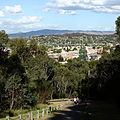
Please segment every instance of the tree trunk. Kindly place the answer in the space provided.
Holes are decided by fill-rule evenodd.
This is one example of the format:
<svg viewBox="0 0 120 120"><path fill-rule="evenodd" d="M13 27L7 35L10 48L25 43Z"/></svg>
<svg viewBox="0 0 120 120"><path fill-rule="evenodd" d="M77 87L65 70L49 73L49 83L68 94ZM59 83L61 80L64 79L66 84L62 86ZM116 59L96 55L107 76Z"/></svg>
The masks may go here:
<svg viewBox="0 0 120 120"><path fill-rule="evenodd" d="M12 110L14 105L14 92L13 90L12 95L10 107L10 110Z"/></svg>
<svg viewBox="0 0 120 120"><path fill-rule="evenodd" d="M71 96L71 91L73 90L70 90L68 98L72 97Z"/></svg>
<svg viewBox="0 0 120 120"><path fill-rule="evenodd" d="M44 104L46 101L46 92L45 91L41 91L41 95L40 93L39 96L40 103Z"/></svg>
<svg viewBox="0 0 120 120"><path fill-rule="evenodd" d="M51 101L53 98L53 90L50 97Z"/></svg>

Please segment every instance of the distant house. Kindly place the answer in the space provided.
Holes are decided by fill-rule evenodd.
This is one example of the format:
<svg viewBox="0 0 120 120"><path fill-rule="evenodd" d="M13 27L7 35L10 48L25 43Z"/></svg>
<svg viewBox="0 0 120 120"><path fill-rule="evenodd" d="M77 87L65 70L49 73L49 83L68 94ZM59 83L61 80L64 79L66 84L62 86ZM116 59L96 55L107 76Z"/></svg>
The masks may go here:
<svg viewBox="0 0 120 120"><path fill-rule="evenodd" d="M102 47L97 49L98 48L95 49L94 47L94 49L90 46L91 47L87 46L86 45L87 55L87 60L93 60L91 59L98 60L102 57L101 53L103 52L103 48Z"/></svg>
<svg viewBox="0 0 120 120"><path fill-rule="evenodd" d="M92 53L87 55L88 56L88 60L94 60L92 59L97 60L98 60L103 56L96 53Z"/></svg>
<svg viewBox="0 0 120 120"><path fill-rule="evenodd" d="M68 52L64 50L64 47L61 52L62 53L53 53L52 50L51 52L49 48L49 51L47 53L49 57L55 59L57 62L60 56L64 57L63 58L63 62L64 60L63 64L66 63L67 60L77 58L79 57L79 50L69 51ZM57 48L59 47L56 48L58 49L61 47ZM54 49L56 49L55 47ZM60 61L60 63L61 63L61 62Z"/></svg>
<svg viewBox="0 0 120 120"><path fill-rule="evenodd" d="M10 48L3 48L3 50L4 52L9 51L9 53L12 53L12 49Z"/></svg>

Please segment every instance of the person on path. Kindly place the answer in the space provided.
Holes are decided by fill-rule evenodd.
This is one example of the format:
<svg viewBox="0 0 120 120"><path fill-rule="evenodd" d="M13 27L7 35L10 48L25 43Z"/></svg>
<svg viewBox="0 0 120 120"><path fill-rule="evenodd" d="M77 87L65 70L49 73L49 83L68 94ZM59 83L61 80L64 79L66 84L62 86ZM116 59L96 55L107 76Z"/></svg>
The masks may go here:
<svg viewBox="0 0 120 120"><path fill-rule="evenodd" d="M74 104L77 104L77 100L78 99L74 98Z"/></svg>

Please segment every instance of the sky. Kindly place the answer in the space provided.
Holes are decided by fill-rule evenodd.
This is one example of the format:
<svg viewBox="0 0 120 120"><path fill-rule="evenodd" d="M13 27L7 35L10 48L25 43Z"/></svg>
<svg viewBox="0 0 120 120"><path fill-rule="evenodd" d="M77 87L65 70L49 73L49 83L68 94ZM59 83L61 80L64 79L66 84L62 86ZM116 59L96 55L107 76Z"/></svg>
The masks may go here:
<svg viewBox="0 0 120 120"><path fill-rule="evenodd" d="M88 30L109 31L115 31L115 22L117 18L120 14L120 0L0 0L0 30L4 30L8 33L12 33L23 32L39 30L44 29L50 29L69 30Z"/></svg>

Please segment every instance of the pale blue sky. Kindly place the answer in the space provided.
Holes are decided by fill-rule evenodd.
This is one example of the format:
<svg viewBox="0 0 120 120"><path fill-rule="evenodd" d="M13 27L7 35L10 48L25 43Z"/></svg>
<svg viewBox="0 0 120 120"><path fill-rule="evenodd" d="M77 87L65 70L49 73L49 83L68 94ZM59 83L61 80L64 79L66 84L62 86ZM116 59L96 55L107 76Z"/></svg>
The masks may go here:
<svg viewBox="0 0 120 120"><path fill-rule="evenodd" d="M6 30L7 33L24 32L33 30L48 29L60 29L79 30L93 30L110 31L114 31L115 29L115 21L120 14L120 0L0 0L0 30Z"/></svg>

